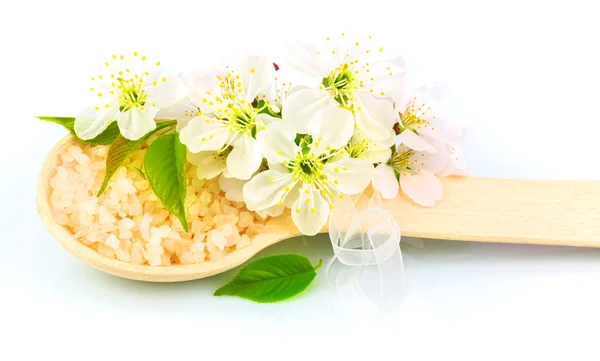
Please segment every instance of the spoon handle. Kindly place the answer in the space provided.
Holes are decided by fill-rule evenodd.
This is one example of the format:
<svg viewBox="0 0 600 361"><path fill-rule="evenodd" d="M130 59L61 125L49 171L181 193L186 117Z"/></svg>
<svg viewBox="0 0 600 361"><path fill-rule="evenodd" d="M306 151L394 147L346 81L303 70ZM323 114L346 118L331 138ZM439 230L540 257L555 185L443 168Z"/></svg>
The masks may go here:
<svg viewBox="0 0 600 361"><path fill-rule="evenodd" d="M468 241L600 247L600 181L567 181L521 180L469 177L451 177L442 179L444 194L442 199L433 207L421 207L403 195L391 200L384 200L383 207L391 212L399 222L403 236Z"/></svg>

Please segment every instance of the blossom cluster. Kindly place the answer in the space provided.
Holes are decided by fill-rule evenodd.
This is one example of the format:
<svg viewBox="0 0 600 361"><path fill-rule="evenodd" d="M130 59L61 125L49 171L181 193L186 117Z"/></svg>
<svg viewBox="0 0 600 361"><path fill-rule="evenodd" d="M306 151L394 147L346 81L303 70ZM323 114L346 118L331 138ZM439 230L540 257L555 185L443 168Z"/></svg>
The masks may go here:
<svg viewBox="0 0 600 361"><path fill-rule="evenodd" d="M180 141L188 148L188 161L197 167L197 177L204 179L219 177L220 186L230 200L245 203L248 209L270 216L278 216L287 208L300 233L313 235L321 231L338 199L362 193L370 185L386 199L395 198L400 190L419 205L432 206L443 197L440 177L465 173L466 167L459 145L462 130L443 116L440 105L444 97L444 90L436 85L410 87L405 81L405 64L402 57L386 57L383 47L375 46L372 37L355 40L343 34L337 38L329 37L319 46L298 44L289 47L287 63L276 64L266 56L248 56L234 66L217 67L197 72L183 72L176 77L163 75L159 68L160 63L152 63L134 52L133 60L139 64L130 67L124 56L113 56L114 63L105 63L111 74L93 80L98 84L90 90L97 94L99 101L82 112L75 120L74 131L82 140L99 136L115 118L122 136L131 140L139 139L156 127L156 120L176 119ZM292 86L289 79L280 79L279 65L302 72L313 81L309 84Z"/></svg>

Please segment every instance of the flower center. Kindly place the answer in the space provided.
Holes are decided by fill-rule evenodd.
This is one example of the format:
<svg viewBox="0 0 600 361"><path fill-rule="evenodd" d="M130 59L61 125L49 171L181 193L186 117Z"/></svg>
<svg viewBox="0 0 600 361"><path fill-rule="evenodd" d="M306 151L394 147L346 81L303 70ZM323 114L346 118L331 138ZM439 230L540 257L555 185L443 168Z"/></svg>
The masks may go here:
<svg viewBox="0 0 600 361"><path fill-rule="evenodd" d="M334 99L343 105L347 105L352 94L357 88L358 83L352 71L348 69L348 64L343 64L331 72L327 77L323 78L322 83L326 90L330 92L334 97Z"/></svg>
<svg viewBox="0 0 600 361"><path fill-rule="evenodd" d="M118 88L120 92L118 96L118 102L120 111L126 111L135 107L141 107L142 109L146 102L147 95L142 89L142 84L139 82L129 81L119 78L119 82L120 84Z"/></svg>
<svg viewBox="0 0 600 361"><path fill-rule="evenodd" d="M430 110L432 108L428 107L426 108L424 103L420 107L416 103L416 98L413 98L411 104L406 108L405 112L400 114L400 127L404 130L406 129L415 131L424 127L428 127L429 121L425 120L424 117Z"/></svg>
<svg viewBox="0 0 600 361"><path fill-rule="evenodd" d="M296 159L286 163L286 165L293 174L295 178L304 182L311 183L325 178L325 177L322 171L324 164L323 160L318 156L309 153L303 154L298 153Z"/></svg>
<svg viewBox="0 0 600 361"><path fill-rule="evenodd" d="M346 145L344 149L348 154L350 158L360 158L362 154L368 150L368 142L365 138L359 142L352 141L352 140Z"/></svg>
<svg viewBox="0 0 600 361"><path fill-rule="evenodd" d="M388 163L398 174L404 171L408 171L412 170L411 157L414 152L412 149L404 148L400 148L390 159Z"/></svg>
<svg viewBox="0 0 600 361"><path fill-rule="evenodd" d="M257 111L249 104L245 104L247 105L242 105L231 107L231 112L228 118L227 125L230 131L233 132L241 133L250 135L254 137L256 134L256 119Z"/></svg>

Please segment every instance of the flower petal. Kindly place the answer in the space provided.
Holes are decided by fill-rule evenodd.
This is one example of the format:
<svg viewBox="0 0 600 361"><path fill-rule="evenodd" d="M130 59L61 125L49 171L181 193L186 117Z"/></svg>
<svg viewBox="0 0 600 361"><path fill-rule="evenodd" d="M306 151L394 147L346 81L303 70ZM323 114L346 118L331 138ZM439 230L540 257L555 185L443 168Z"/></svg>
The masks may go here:
<svg viewBox="0 0 600 361"><path fill-rule="evenodd" d="M265 130L258 132L257 139L260 145L262 153L269 163L282 163L286 160L293 160L299 151L299 147L294 142L296 135L296 133L292 126L281 122L275 122L268 125Z"/></svg>
<svg viewBox="0 0 600 361"><path fill-rule="evenodd" d="M292 173L284 173L273 170L267 170L256 175L247 183L243 186L243 196L247 208L254 211L265 209L278 204L294 186L295 184Z"/></svg>
<svg viewBox="0 0 600 361"><path fill-rule="evenodd" d="M219 179L219 185L222 191L225 192L225 197L229 200L233 202L244 202L243 193L243 187L247 182L246 180L242 180L234 178L228 178L222 175L221 175Z"/></svg>
<svg viewBox="0 0 600 361"><path fill-rule="evenodd" d="M441 183L437 177L428 171L422 170L421 172L407 173L402 173L400 176L400 185L404 193L410 198L418 204L424 206L432 206L436 204L434 203L442 198L442 187Z"/></svg>
<svg viewBox="0 0 600 361"><path fill-rule="evenodd" d="M366 136L375 140L383 141L389 138L393 133L393 126L397 119L398 115L395 110L392 103L386 99L377 99L368 93L360 92L356 92L356 122L357 126Z"/></svg>
<svg viewBox="0 0 600 361"><path fill-rule="evenodd" d="M176 129L179 132L187 125L192 118L199 115L199 109L195 105L187 104L184 104L168 109L162 109L156 114L156 119L161 120L177 120L177 124Z"/></svg>
<svg viewBox="0 0 600 361"><path fill-rule="evenodd" d="M215 68L211 68L203 72L181 72L180 77L188 87L188 98L206 114L215 112L221 106L219 102L214 101L216 97L221 95L221 90L220 86L221 82L218 77L224 78L227 73Z"/></svg>
<svg viewBox="0 0 600 361"><path fill-rule="evenodd" d="M337 161L325 164L323 171L327 176L328 181L343 194L352 195L362 192L369 184L374 174L374 169L372 164L368 161L362 159L350 158L345 158Z"/></svg>
<svg viewBox="0 0 600 361"><path fill-rule="evenodd" d="M393 58L375 62L372 66L368 75L368 80L364 82L364 87L370 90L373 90L372 93L375 97L392 97L395 99L402 99L405 91L404 80L406 71L404 59L400 57Z"/></svg>
<svg viewBox="0 0 600 361"><path fill-rule="evenodd" d="M315 140L313 143L312 152L316 154L322 154L331 150L340 148L347 144L352 136L354 129L354 118L350 110L344 109L337 105L330 105L316 113L314 117L309 123L309 131Z"/></svg>
<svg viewBox="0 0 600 361"><path fill-rule="evenodd" d="M285 208L283 205L277 204L275 205L270 207L266 209L256 211L256 212L260 217L265 218L268 216L271 217L276 217L282 214Z"/></svg>
<svg viewBox="0 0 600 361"><path fill-rule="evenodd" d="M302 89L288 96L283 104L282 115L282 120L287 123L292 125L299 134L308 134L309 132L308 124L315 114L322 109L332 105L339 106L335 101L328 93L312 89Z"/></svg>
<svg viewBox="0 0 600 361"><path fill-rule="evenodd" d="M324 77L328 74L329 70L325 63L318 57L316 47L313 45L297 43L286 46L287 63L293 68L312 77L320 78Z"/></svg>
<svg viewBox="0 0 600 361"><path fill-rule="evenodd" d="M140 112L139 108L135 107L127 111L120 113L117 119L121 135L130 140L137 140L141 138L150 131L156 128L155 116L158 111L158 108L147 106Z"/></svg>
<svg viewBox="0 0 600 361"><path fill-rule="evenodd" d="M74 130L78 138L85 140L92 139L102 133L115 118L119 107L115 101L107 103L110 107L102 106L93 106L86 108L76 117L74 125Z"/></svg>
<svg viewBox="0 0 600 361"><path fill-rule="evenodd" d="M171 108L180 104L187 98L187 88L184 82L179 77L171 76L166 76L157 82L155 86L153 85L146 88L145 90L147 94L147 104L149 103L158 108L163 109Z"/></svg>
<svg viewBox="0 0 600 361"><path fill-rule="evenodd" d="M313 186L309 185L304 187L304 189L300 191L300 196L294 203L292 207L292 219L300 232L306 235L315 235L321 231L328 219L330 209L329 204L321 195L321 192ZM307 190L309 194L305 194Z"/></svg>
<svg viewBox="0 0 600 361"><path fill-rule="evenodd" d="M229 137L229 132L225 124L220 120L202 115L203 116L195 117L189 121L188 125L183 128L180 133L180 139L183 144L185 144L192 153L196 153L210 150L214 151L222 148Z"/></svg>
<svg viewBox="0 0 600 361"><path fill-rule="evenodd" d="M233 149L227 158L227 168L233 177L246 180L250 179L260 166L263 158L258 142L254 138L249 135L244 134L236 140Z"/></svg>
<svg viewBox="0 0 600 361"><path fill-rule="evenodd" d="M266 91L275 78L275 69L272 60L266 57L260 56L248 56L242 63L240 69L241 80L244 92L246 97L246 101L252 102L259 92Z"/></svg>
<svg viewBox="0 0 600 361"><path fill-rule="evenodd" d="M426 140L420 137L414 132L410 130L404 130L398 137L399 141L409 148L410 148L416 151L423 151L431 153L435 153L437 152L436 148L432 145Z"/></svg>
<svg viewBox="0 0 600 361"><path fill-rule="evenodd" d="M263 113L259 113L256 117L256 123L258 127L266 126L272 123L276 122L280 122L281 120L280 118L274 117L268 114Z"/></svg>
<svg viewBox="0 0 600 361"><path fill-rule="evenodd" d="M375 168L375 174L372 180L372 185L375 190L380 192L382 197L386 199L390 199L394 198L398 195L399 189L399 184L394 173L393 168L386 164L381 164Z"/></svg>
<svg viewBox="0 0 600 361"><path fill-rule="evenodd" d="M213 151L205 151L201 152L195 153L188 152L187 158L189 162L197 167L197 177L201 179L211 179L222 173L226 168L226 164L225 157L221 156L217 154Z"/></svg>

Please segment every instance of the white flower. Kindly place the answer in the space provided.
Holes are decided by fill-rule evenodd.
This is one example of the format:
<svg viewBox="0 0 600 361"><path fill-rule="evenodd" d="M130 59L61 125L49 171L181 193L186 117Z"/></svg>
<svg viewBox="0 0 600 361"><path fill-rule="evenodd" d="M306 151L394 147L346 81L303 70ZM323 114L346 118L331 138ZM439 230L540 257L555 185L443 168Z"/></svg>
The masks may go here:
<svg viewBox="0 0 600 361"><path fill-rule="evenodd" d="M440 116L440 109L443 90L439 85L435 85L428 87L421 87L406 97L399 97L396 101L395 106L399 113L400 119L397 127L400 132L399 140L408 147L417 151L436 152L435 147L426 139L429 138L439 140L449 144L456 144L462 133L462 129L454 125L446 118Z"/></svg>
<svg viewBox="0 0 600 361"><path fill-rule="evenodd" d="M243 195L248 209L257 211L270 208L276 205L285 206L292 209L292 218L301 233L308 235L313 235L319 232L326 223L334 198L360 193L367 187L373 174L373 166L369 161L351 158L333 159L347 140L340 142L336 132L328 130L336 129L345 118L340 116L340 107L321 111L315 127L318 131L310 133L313 140L310 144L302 142L300 146L295 143L296 132L292 126L282 122L272 123L257 137L264 155L268 161L270 169L260 173L251 179L243 188Z"/></svg>
<svg viewBox="0 0 600 361"><path fill-rule="evenodd" d="M383 141L378 141L367 138L360 130L356 130L347 145L342 149L341 156L366 160L373 164L380 163L384 163L388 161L391 155L391 148L395 143L396 135L392 135L387 139Z"/></svg>
<svg viewBox="0 0 600 361"><path fill-rule="evenodd" d="M112 121L117 120L121 135L129 140L137 140L156 127L155 116L160 109L166 109L177 105L184 99L187 91L184 83L178 77L164 76L159 67L160 62L152 63L146 61L146 56L139 56L136 51L131 58L123 56L112 55L113 61L104 63L109 70L108 74L92 77L93 85L90 89L97 97L96 103L82 111L75 119L74 129L78 137L85 140L94 138L104 131Z"/></svg>
<svg viewBox="0 0 600 361"><path fill-rule="evenodd" d="M201 115L193 118L181 131L180 136L181 141L193 153L209 151L219 151L221 156L225 158L226 167L232 176L239 179L249 179L259 167L263 158L256 137L265 126L278 119L266 113L260 113L264 109L257 108L255 100L259 93L268 89L274 77L275 70L272 62L264 57L247 57L236 70L220 71L198 74L181 74L190 89L189 97L192 101L201 111Z"/></svg>
<svg viewBox="0 0 600 361"><path fill-rule="evenodd" d="M156 119L161 120L177 120L176 130L179 132L188 124L191 119L197 116L202 115L200 109L196 106L192 104L187 104L187 102L172 108L159 111L156 116Z"/></svg>
<svg viewBox="0 0 600 361"><path fill-rule="evenodd" d="M304 89L289 95L283 106L283 118L295 127L298 133L308 134L314 120L314 116L319 110L329 107L341 107L348 113L343 128L354 128L355 124L369 138L381 141L388 139L393 132L392 128L397 120L397 114L394 110L392 102L387 99L397 87L403 81L405 69L403 59L399 57L391 60L378 60L384 48L372 46L370 37L357 41L352 40L342 34L340 39L327 38L323 50L307 45L296 45L291 49L289 61L291 66L315 79L319 89Z"/></svg>
<svg viewBox="0 0 600 361"><path fill-rule="evenodd" d="M417 152L403 145L400 145L387 163L376 167L372 185L374 189L380 192L383 198L390 199L396 197L400 186L406 195L418 204L425 206L433 206L435 202L440 200L442 196L442 186L435 174L436 170L440 168L440 161L445 162L438 155L424 152Z"/></svg>

